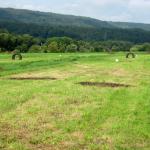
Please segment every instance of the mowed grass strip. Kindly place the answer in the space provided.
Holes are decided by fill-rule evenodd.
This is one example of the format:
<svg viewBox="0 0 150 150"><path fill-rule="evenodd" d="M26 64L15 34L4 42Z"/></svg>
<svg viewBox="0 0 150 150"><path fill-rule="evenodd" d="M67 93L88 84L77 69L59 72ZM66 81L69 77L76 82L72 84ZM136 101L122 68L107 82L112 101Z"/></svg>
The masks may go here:
<svg viewBox="0 0 150 150"><path fill-rule="evenodd" d="M23 54L23 61L12 61L8 55L0 55L0 76L1 74L0 83L0 149L9 150L76 150L80 149L95 150L115 149L140 150L149 150L150 146L150 67L150 56L145 54L138 54L137 59L126 59L124 53L108 54L103 53L101 54L94 53L92 54ZM109 83L113 83L127 85L133 85L128 87L118 87L114 88L110 87L90 86L83 86L79 84L80 82ZM45 77L56 78L56 80L34 80L34 78L43 78ZM13 80L13 78L22 78L33 78L33 80ZM114 61L118 58L119 62Z"/></svg>

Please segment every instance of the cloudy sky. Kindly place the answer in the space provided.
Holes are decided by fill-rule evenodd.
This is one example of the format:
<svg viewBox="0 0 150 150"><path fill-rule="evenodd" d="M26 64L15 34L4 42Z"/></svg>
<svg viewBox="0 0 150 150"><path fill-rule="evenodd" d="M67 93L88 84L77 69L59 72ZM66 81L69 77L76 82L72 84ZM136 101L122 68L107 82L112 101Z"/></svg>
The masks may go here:
<svg viewBox="0 0 150 150"><path fill-rule="evenodd" d="M135 22L150 23L150 0L0 0L0 7L10 7L23 9L27 9L45 11L59 13L66 14L70 14L83 16L87 16L103 20L116 21L124 21Z"/></svg>

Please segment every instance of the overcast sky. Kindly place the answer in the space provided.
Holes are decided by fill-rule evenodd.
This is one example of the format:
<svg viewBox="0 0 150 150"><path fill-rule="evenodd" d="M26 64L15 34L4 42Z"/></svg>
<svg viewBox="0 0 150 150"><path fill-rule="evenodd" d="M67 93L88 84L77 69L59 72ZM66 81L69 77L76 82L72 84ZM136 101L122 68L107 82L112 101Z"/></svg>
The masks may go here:
<svg viewBox="0 0 150 150"><path fill-rule="evenodd" d="M0 0L0 7L10 7L23 9L27 9L45 11L59 13L66 14L70 14L83 16L87 16L95 18L102 20L117 21L124 21L135 22L150 23L150 0Z"/></svg>

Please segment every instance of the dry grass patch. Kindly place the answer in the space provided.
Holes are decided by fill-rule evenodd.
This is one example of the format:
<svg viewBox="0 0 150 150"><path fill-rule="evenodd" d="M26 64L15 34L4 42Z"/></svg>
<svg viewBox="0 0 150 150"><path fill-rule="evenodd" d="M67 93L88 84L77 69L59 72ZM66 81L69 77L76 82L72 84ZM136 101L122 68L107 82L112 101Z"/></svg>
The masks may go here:
<svg viewBox="0 0 150 150"><path fill-rule="evenodd" d="M9 78L12 79L64 79L69 77L73 75L75 73L70 71L53 70L48 70L44 71L44 70L42 71L34 71L26 73L16 74L18 75L13 75Z"/></svg>
<svg viewBox="0 0 150 150"><path fill-rule="evenodd" d="M77 132L73 132L71 135L71 136L76 138L77 139L81 141L82 140L84 140L84 134L80 131L75 131Z"/></svg>
<svg viewBox="0 0 150 150"><path fill-rule="evenodd" d="M53 146L49 144L43 144L45 143L41 144L30 144L30 147L29 145L30 150L59 150Z"/></svg>
<svg viewBox="0 0 150 150"><path fill-rule="evenodd" d="M109 71L109 74L115 76L120 77L124 77L130 75L128 74L130 73L125 70L121 68L120 69L116 69Z"/></svg>
<svg viewBox="0 0 150 150"><path fill-rule="evenodd" d="M63 141L59 143L59 147L63 150L68 150L74 147L75 145L76 144L72 141Z"/></svg>
<svg viewBox="0 0 150 150"><path fill-rule="evenodd" d="M98 146L96 147L99 147L99 150L101 150L106 149L107 146L107 149L111 150L112 150L116 149L114 148L114 144L112 138L108 136L104 135L102 137L98 137L93 140L93 143Z"/></svg>
<svg viewBox="0 0 150 150"><path fill-rule="evenodd" d="M0 71L4 71L4 68L0 67Z"/></svg>

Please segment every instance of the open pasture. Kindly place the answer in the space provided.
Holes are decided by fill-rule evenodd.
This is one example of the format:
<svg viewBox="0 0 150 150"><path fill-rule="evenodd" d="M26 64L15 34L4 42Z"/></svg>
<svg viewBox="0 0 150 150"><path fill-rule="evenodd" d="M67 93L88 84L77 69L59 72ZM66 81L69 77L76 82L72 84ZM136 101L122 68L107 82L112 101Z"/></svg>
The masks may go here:
<svg viewBox="0 0 150 150"><path fill-rule="evenodd" d="M106 54L106 53L73 53L71 54L23 54L23 61L11 60L11 55L7 54L0 54L0 149L5 150L90 150L150 150L150 55L146 54L140 54L134 59L125 59L125 53Z"/></svg>

